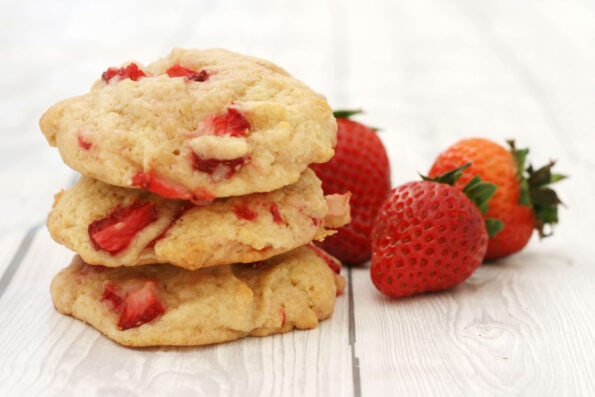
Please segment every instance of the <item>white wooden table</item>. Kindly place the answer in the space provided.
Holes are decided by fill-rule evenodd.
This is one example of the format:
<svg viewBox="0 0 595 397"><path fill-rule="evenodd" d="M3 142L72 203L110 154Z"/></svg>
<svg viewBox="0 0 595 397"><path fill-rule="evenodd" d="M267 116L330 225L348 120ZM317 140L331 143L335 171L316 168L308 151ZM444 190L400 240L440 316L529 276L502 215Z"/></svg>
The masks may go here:
<svg viewBox="0 0 595 397"><path fill-rule="evenodd" d="M502 1L439 0L325 1L130 1L4 0L0 5L0 353L0 396L150 396L314 396L458 395L595 396L595 265L593 243L595 176L595 3L586 0ZM200 348L127 349L112 343L90 327L54 311L48 291L52 275L69 263L72 253L50 240L44 225L54 194L77 176L62 163L56 150L48 147L36 124L42 112L59 99L83 93L106 67L129 60L149 62L175 47L223 47L273 60L325 96L335 108L362 107L368 112L360 119L383 129L381 135L390 153L394 185L417 178L417 171L426 172L437 153L460 138L477 135L501 141L514 137L519 145L532 147L532 160L538 165L556 157L559 170L572 176L557 188L566 205L554 237L540 242L535 238L523 252L499 262L482 266L467 282L447 292L398 300L385 299L373 288L367 266L344 270L349 282L346 293L339 298L334 316L315 329Z"/></svg>

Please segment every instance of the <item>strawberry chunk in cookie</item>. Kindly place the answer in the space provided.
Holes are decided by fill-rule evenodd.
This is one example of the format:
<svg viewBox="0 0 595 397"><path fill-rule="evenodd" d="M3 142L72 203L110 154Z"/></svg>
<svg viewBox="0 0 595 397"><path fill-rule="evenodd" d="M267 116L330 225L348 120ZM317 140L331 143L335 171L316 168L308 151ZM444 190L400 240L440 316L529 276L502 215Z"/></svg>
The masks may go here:
<svg viewBox="0 0 595 397"><path fill-rule="evenodd" d="M208 81L209 75L207 71L203 69L199 71L197 71L184 67L179 64L175 64L169 68L166 72L169 77L183 77L193 81L201 82Z"/></svg>
<svg viewBox="0 0 595 397"><path fill-rule="evenodd" d="M131 280L130 282L124 283L118 283L109 281L105 282L102 300L107 302L112 310L119 314L118 327L123 330L134 328L151 321L165 313L166 309L164 305L158 296L158 288L156 280Z"/></svg>
<svg viewBox="0 0 595 397"><path fill-rule="evenodd" d="M146 76L145 72L141 69L135 63L131 63L126 66L120 68L112 67L108 68L105 72L103 72L101 77L105 82L109 82L114 78L121 80L128 78L134 81Z"/></svg>
<svg viewBox="0 0 595 397"><path fill-rule="evenodd" d="M138 200L126 207L117 206L104 218L96 220L90 223L88 227L88 232L91 242L96 250L104 250L114 255L127 248L138 232L153 222L157 219L157 215L155 207L152 202L142 202Z"/></svg>

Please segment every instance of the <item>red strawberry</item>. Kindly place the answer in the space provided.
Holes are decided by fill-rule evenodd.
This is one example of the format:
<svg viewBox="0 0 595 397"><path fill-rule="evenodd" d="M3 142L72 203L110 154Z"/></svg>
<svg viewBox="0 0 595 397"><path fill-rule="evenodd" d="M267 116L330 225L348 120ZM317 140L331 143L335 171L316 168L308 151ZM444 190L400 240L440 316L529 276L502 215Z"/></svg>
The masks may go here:
<svg viewBox="0 0 595 397"><path fill-rule="evenodd" d="M503 229L490 239L485 259L493 259L507 256L523 249L536 229L541 237L545 237L544 227L558 222L557 205L561 203L558 197L549 185L564 178L562 175L552 174L553 162L535 171L531 166L524 168L528 149L517 150L511 140L509 150L499 144L483 138L472 138L462 140L450 147L438 156L429 173L430 176L441 174L446 170L467 163L472 163L471 167L465 170L456 185L460 188L474 176L478 176L483 180L494 184L498 187L490 201L485 216L500 219L503 223Z"/></svg>
<svg viewBox="0 0 595 397"><path fill-rule="evenodd" d="M105 283L102 299L109 302L112 310L120 314L117 326L123 330L137 327L154 319L165 313L166 310L164 305L158 297L158 287L156 281L152 280L146 280L138 281L134 280L124 284L120 284L109 281Z"/></svg>
<svg viewBox="0 0 595 397"><path fill-rule="evenodd" d="M88 227L88 232L91 242L96 250L104 250L114 255L127 248L137 233L157 219L157 213L153 202L142 202L137 200L130 205L126 207L117 206L104 218L96 220L90 223Z"/></svg>
<svg viewBox="0 0 595 397"><path fill-rule="evenodd" d="M160 176L150 173L139 172L133 176L131 182L132 186L136 186L149 191L165 198L172 199L190 200L197 205L203 205L208 204L214 200L214 196L209 192L205 190L199 193L195 192L193 193L178 184Z"/></svg>
<svg viewBox="0 0 595 397"><path fill-rule="evenodd" d="M208 80L209 76L208 72L205 70L196 71L182 66L178 64L176 64L168 68L166 72L169 77L184 77L190 80L201 82Z"/></svg>
<svg viewBox="0 0 595 397"><path fill-rule="evenodd" d="M325 250L338 259L346 263L358 264L367 261L371 255L371 243L370 236L374 220L378 209L389 193L391 185L390 176L390 165L384 145L374 130L360 123L347 118L357 112L335 112L338 126L337 139L334 156L329 162L322 164L315 164L311 166L322 182L322 187L326 195L330 194L351 192L351 223L339 229L337 233L328 237L320 244Z"/></svg>
<svg viewBox="0 0 595 397"><path fill-rule="evenodd" d="M137 64L131 63L126 66L120 68L112 67L108 68L105 72L102 73L102 78L105 82L109 82L112 78L117 77L122 80L128 78L134 81L138 81L141 77L145 77L146 75L143 70L139 68Z"/></svg>
<svg viewBox="0 0 595 397"><path fill-rule="evenodd" d="M228 108L226 113L207 116L203 121L203 128L216 135L221 136L243 137L249 134L251 126L249 122L241 112L234 108Z"/></svg>
<svg viewBox="0 0 595 397"><path fill-rule="evenodd" d="M487 248L488 234L481 211L473 201L459 189L442 181L452 182L461 173L460 169L435 180L427 180L410 182L395 188L380 208L372 234L372 249L371 278L375 286L383 293L389 296L398 297L431 291L437 291L451 288L467 279L481 264ZM494 186L475 180L470 188L481 198L474 198L483 201L493 193Z"/></svg>

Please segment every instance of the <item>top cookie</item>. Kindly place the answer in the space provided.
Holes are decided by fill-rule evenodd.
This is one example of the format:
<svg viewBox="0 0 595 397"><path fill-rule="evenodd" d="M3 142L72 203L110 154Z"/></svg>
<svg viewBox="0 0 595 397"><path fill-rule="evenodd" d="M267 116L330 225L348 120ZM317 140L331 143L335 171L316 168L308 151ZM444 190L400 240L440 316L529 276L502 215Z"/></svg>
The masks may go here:
<svg viewBox="0 0 595 397"><path fill-rule="evenodd" d="M336 123L331 109L325 99L272 63L220 49L198 50L174 49L170 55L144 67L136 63L129 63L120 68L109 68L87 94L62 101L50 108L41 118L40 126L50 145L57 146L65 163L83 174L113 185L142 188L167 198L190 200L200 203L216 198L271 191L295 182L308 164L328 161L334 153L333 148L336 142Z"/></svg>

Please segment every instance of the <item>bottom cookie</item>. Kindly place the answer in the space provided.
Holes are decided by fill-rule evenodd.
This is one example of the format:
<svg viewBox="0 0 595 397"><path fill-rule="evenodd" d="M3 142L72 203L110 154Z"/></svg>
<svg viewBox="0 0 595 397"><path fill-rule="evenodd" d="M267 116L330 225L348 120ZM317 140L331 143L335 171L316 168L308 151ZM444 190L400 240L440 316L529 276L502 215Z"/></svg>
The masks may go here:
<svg viewBox="0 0 595 397"><path fill-rule="evenodd" d="M339 262L311 244L261 262L212 267L191 271L165 264L112 268L85 264L77 254L70 265L55 275L51 285L51 293L54 305L58 311L88 323L113 340L125 346L202 345L224 342L248 336L263 336L290 331L294 328L301 329L315 328L320 320L330 317L333 312L336 298L345 286L345 279L338 274Z"/></svg>

